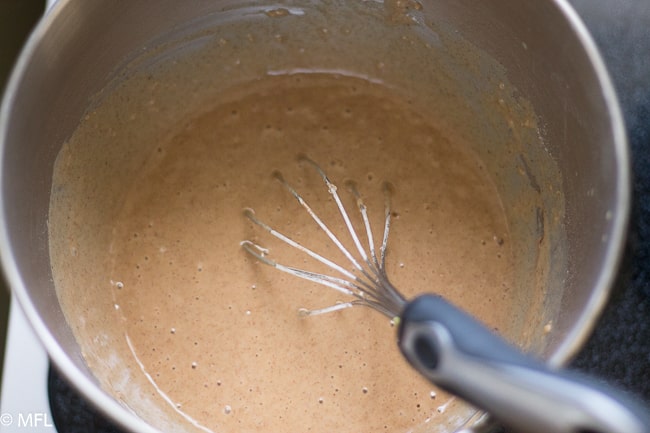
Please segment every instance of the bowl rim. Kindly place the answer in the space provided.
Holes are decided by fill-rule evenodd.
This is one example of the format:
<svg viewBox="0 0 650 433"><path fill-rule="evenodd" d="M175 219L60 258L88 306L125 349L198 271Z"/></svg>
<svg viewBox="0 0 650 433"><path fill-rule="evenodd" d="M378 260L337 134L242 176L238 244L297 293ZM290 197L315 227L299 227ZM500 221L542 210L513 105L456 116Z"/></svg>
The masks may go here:
<svg viewBox="0 0 650 433"><path fill-rule="evenodd" d="M576 354L592 332L607 302L617 274L625 246L631 204L631 170L626 128L616 92L604 61L593 39L579 15L567 0L552 0L552 4L571 27L577 40L586 54L599 84L611 124L617 171L616 184L616 201L611 224L611 234L606 250L603 266L586 305L575 324L548 360L549 364L557 366L564 365ZM56 368L80 393L102 413L128 431L150 433L161 433L158 429L148 424L125 406L120 404L78 368L69 355L58 343L41 317L30 297L10 247L9 235L3 211L0 215L0 260L9 288ZM0 110L0 159L4 161L4 152L7 145L7 126L10 119L11 108L18 99L21 79L37 47L69 7L74 7L75 0L57 0L41 19L26 42L8 81ZM0 165L0 190L4 188L3 165Z"/></svg>

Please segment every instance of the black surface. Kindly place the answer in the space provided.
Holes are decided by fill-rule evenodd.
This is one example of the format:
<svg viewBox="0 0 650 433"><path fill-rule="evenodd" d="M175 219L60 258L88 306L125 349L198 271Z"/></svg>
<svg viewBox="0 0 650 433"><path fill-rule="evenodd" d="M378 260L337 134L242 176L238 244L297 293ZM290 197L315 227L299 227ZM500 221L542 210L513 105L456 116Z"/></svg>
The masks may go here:
<svg viewBox="0 0 650 433"><path fill-rule="evenodd" d="M48 375L48 395L52 417L57 432L62 433L121 433L122 431L104 417L85 401L62 377L51 365Z"/></svg>
<svg viewBox="0 0 650 433"><path fill-rule="evenodd" d="M621 272L610 301L594 333L571 366L630 392L650 404L650 0L570 0L587 25L602 53L618 92L628 129L634 175L634 198L629 240ZM95 412L52 370L50 377L52 412L59 433L118 433L117 429Z"/></svg>
<svg viewBox="0 0 650 433"><path fill-rule="evenodd" d="M633 205L628 242L622 268L610 301L591 338L571 366L601 378L632 393L650 404L650 0L571 0L574 6L585 22L600 49L614 82L624 113L631 151L633 175Z"/></svg>

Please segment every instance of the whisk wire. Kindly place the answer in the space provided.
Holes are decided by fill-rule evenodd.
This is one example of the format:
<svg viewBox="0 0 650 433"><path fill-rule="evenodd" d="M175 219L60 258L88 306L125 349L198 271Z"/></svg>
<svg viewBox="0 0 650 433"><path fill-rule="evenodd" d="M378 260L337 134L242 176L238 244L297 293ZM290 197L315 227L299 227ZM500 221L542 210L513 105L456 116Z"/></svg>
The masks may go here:
<svg viewBox="0 0 650 433"><path fill-rule="evenodd" d="M398 318L406 302L402 296L389 281L385 269L385 259L390 223L390 197L393 188L388 184L384 184L385 208L384 231L378 260L373 236L366 206L354 182L346 182L347 188L356 200L366 233L370 255L366 252L337 191L337 187L318 164L305 156L301 156L300 160L308 163L318 172L333 198L349 234L365 266L361 264L317 214L313 210L306 201L284 178L277 170L273 175L307 212L320 228L336 246L354 268L352 272L311 249L304 246L258 219L250 208L244 210L244 215L251 221L275 237L341 274L344 278L304 270L281 264L266 257L268 250L248 240L242 241L241 246L250 254L263 263L284 272L333 289L345 295L352 296L354 300L347 302L340 302L328 307L314 310L300 309L302 315L314 315L323 314L359 305L368 306L382 313L391 319Z"/></svg>
<svg viewBox="0 0 650 433"><path fill-rule="evenodd" d="M368 258L364 257L370 268L378 272L380 269L380 265L377 260L373 236L367 212L367 208L361 196L356 187L356 183L350 180L345 184L356 200L357 205L360 211L366 232L369 250L372 263L368 262Z"/></svg>
<svg viewBox="0 0 650 433"><path fill-rule="evenodd" d="M299 203L308 213L311 217L337 247L357 270L363 272L364 269L349 251L336 236L313 210L300 194L289 184L288 184L280 173L276 171L273 176L297 199ZM324 179L328 182L329 191L336 190L336 186L330 186L329 180L325 175Z"/></svg>
<svg viewBox="0 0 650 433"><path fill-rule="evenodd" d="M245 209L244 214L247 218L275 237L295 248L307 254L314 259L339 272L353 281L322 274L303 270L293 267L284 265L266 257L269 252L268 249L262 247L248 240L240 242L240 245L249 253L265 264L284 272L305 279L333 288L344 294L349 295L362 299L364 298L364 293L372 293L376 291L373 286L334 262L306 247L302 245L285 235L272 228L260 220L256 218L252 209Z"/></svg>
<svg viewBox="0 0 650 433"><path fill-rule="evenodd" d="M391 199L393 192L393 188L391 184L385 181L382 186L382 190L384 194L384 207L385 211L384 226L384 232L380 249L381 259L381 264L380 269L382 269L385 275L385 262L388 239L390 229L391 217L391 213L392 203Z"/></svg>
<svg viewBox="0 0 650 433"><path fill-rule="evenodd" d="M367 255L363 249L359 238L343 205L337 192L338 189L336 185L332 183L326 174L317 163L303 155L299 160L310 163L318 172L328 188L328 191L332 194L349 233L354 243L371 273L359 263L353 255L332 231L313 210L303 197L285 180L281 173L276 171L273 175L294 197L323 231L327 234L328 237L346 257L357 271L361 273L366 279L372 281L373 285L355 276L346 275L354 279L365 288L359 293L362 297L368 294L378 297L383 296L381 291L375 290L376 281L379 276L376 269L369 263ZM307 250L303 247L300 247L301 250Z"/></svg>
<svg viewBox="0 0 650 433"><path fill-rule="evenodd" d="M384 182L382 189L384 196L385 210L384 217L384 232L380 249L381 263L377 258L374 239L368 214L367 209L362 197L357 189L355 181L348 181L346 184L349 190L355 198L365 227L369 250L372 260L372 264L366 259L367 264L379 281L376 281L381 290L376 290L376 296L384 301L384 303L393 303L398 305L404 301L402 296L394 287L388 279L385 268L385 258L389 232L390 228L391 210L391 201L392 187L388 182Z"/></svg>
<svg viewBox="0 0 650 433"><path fill-rule="evenodd" d="M343 294L357 298L356 300L344 303L338 303L333 306L315 310L300 309L301 314L306 315L313 315L322 314L357 305L369 305L382 312L391 318L394 316L387 309L383 308L381 303L377 303L363 294L368 293L374 293L375 289L362 280L355 278L356 283L343 279L324 274L304 270L290 266L287 266L270 259L265 256L268 250L248 240L244 240L240 244L243 248L261 262L285 273L329 287ZM377 292L377 297L381 298L381 292Z"/></svg>
<svg viewBox="0 0 650 433"><path fill-rule="evenodd" d="M305 253L316 260L337 271L349 278L356 279L357 277L352 273L341 266L308 248L295 241L289 237L267 225L267 224L257 218L253 210L249 208L244 210L244 216L256 224L275 237L295 248ZM251 241L243 241L247 243Z"/></svg>
<svg viewBox="0 0 650 433"><path fill-rule="evenodd" d="M300 160L310 163L318 172L327 186L329 192L334 199L348 231L362 259L368 264L368 258L366 253L362 246L360 241L352 224L349 216L344 207L337 191L339 189L330 180L326 174L316 162L305 156L301 156ZM363 270L360 267L359 270Z"/></svg>
<svg viewBox="0 0 650 433"><path fill-rule="evenodd" d="M239 243L247 252L255 257L260 261L265 264L292 275L318 283L335 289L346 295L355 296L355 292L351 289L359 289L356 285L347 280L323 274L308 271L289 266L287 266L265 257L268 250L250 241L246 240Z"/></svg>

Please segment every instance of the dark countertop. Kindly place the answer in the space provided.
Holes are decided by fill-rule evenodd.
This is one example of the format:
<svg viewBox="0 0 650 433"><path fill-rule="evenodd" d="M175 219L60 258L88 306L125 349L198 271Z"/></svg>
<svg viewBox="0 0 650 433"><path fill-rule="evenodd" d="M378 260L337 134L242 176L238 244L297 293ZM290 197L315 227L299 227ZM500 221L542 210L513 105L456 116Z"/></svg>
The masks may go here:
<svg viewBox="0 0 650 433"><path fill-rule="evenodd" d="M633 201L628 242L621 270L610 300L593 334L586 345L573 362L572 367L584 371L631 392L650 404L650 0L570 0L594 37L612 77L621 103L627 127L632 158L633 182Z"/></svg>

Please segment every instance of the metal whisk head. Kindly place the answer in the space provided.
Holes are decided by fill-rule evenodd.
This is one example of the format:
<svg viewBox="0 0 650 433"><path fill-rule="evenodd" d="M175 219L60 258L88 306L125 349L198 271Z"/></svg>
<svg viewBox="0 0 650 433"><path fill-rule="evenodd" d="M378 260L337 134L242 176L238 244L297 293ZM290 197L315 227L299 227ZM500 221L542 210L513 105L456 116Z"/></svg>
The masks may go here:
<svg viewBox="0 0 650 433"><path fill-rule="evenodd" d="M351 252L313 210L300 194L289 184L279 172L272 174L286 190L291 193L320 228L336 246L348 261L349 269L300 244L286 235L274 229L256 217L253 209L248 208L244 210L244 216L278 239L325 265L340 276L328 275L309 271L278 263L268 257L269 250L246 239L240 243L244 249L263 263L284 272L333 289L353 299L317 310L300 309L300 313L306 315L322 314L359 305L368 306L382 313L391 319L398 320L406 303L405 299L389 281L385 267L385 258L391 219L391 196L394 188L386 181L382 187L385 202L384 229L378 258L366 206L353 181L345 182L346 189L354 196L362 218L368 244L366 250L339 196L337 186L331 182L324 170L314 161L303 155L299 159L313 167L321 177L327 187L335 202L357 253Z"/></svg>

